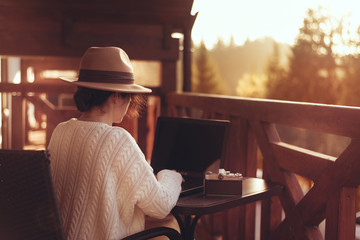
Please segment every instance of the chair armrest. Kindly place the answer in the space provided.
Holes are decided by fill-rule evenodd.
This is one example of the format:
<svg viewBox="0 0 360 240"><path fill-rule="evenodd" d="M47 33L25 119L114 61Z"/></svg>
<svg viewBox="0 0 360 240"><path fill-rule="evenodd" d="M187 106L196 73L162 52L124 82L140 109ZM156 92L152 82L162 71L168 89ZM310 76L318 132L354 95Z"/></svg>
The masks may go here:
<svg viewBox="0 0 360 240"><path fill-rule="evenodd" d="M167 227L156 227L158 228L153 228L149 229L133 234L122 239L123 240L145 240L153 238L159 236L166 236L171 240L182 240L182 238L179 232L174 229Z"/></svg>

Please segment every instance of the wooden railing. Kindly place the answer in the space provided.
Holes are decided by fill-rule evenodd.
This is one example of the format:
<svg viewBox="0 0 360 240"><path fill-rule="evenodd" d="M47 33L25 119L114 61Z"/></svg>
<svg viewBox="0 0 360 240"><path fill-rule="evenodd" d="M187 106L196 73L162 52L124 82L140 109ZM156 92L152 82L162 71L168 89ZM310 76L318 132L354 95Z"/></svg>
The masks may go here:
<svg viewBox="0 0 360 240"><path fill-rule="evenodd" d="M46 147L50 139L52 133L56 125L71 118L76 117L80 115L75 106L56 106L48 100L47 95L59 96L61 94L67 94L72 95L76 90L76 86L70 84L64 83L59 80L55 80L49 83L23 83L19 84L7 83L0 83L0 95L3 93L7 94L10 100L9 109L12 118L8 119L8 116L2 115L2 121L8 121L8 124L3 124L3 127L9 129L9 142L3 145L4 148L19 149L23 149L25 145L25 139L29 130L26 125L28 120L26 103L31 103L35 106L36 110L46 115L45 146ZM141 118L137 119L125 119L120 126L125 128L133 135L148 158L151 154L151 144L148 142L153 140L154 122L157 116L160 114L158 109L160 90L159 88L153 87L151 96L156 100L149 101L148 108L145 115ZM2 114L6 111L1 110ZM147 123L148 118L150 123Z"/></svg>
<svg viewBox="0 0 360 240"><path fill-rule="evenodd" d="M225 168L232 171L241 172L245 176L255 177L260 171L265 179L283 184L285 188L283 195L262 202L261 215L261 239L355 239L355 203L356 191L360 181L358 174L360 170L360 108L317 104L245 98L189 93L168 93L160 106L167 106L168 115L175 116L187 116L207 118L227 119L231 121L230 141L228 147ZM214 216L204 216L199 223L197 233L207 239L211 236L222 235L224 239L255 239L256 231L256 204L245 205ZM342 137L333 139L333 146L344 146L341 150L331 156L313 150L311 146L323 139L310 138L307 142L308 149L294 145L284 140L281 130L285 126L302 130L292 132L292 135L302 135L304 129ZM15 96L32 102L40 106L28 92L36 93L49 92L48 87L39 85L31 89L20 86L1 84L1 92L22 93ZM143 140L152 138L141 136L149 133L153 134L154 121L160 112L166 112L155 108L146 115L146 119L139 122L149 126L150 130L145 127L142 131L138 131L141 145L147 145L152 142ZM54 118L58 121L69 116L57 110L59 116L48 112L49 120ZM24 134L23 128L14 123L14 133ZM319 224L326 218L325 235L319 229ZM19 109L13 108L20 117L15 119L22 119L24 112ZM303 181L307 183L308 188L304 189ZM50 108L44 104L43 111ZM65 92L72 92L74 89L66 89ZM146 146L147 151L152 147ZM51 127L48 131L50 137ZM60 89L54 89L55 93ZM146 152L147 157L151 154ZM161 104L152 104L156 106Z"/></svg>
<svg viewBox="0 0 360 240"><path fill-rule="evenodd" d="M241 172L246 176L254 177L261 168L263 178L271 181L280 183L285 186L285 191L281 196L262 202L261 217L261 239L355 239L355 206L356 190L360 182L360 108L306 103L268 100L212 95L189 93L172 93L167 95L166 100L169 116L187 116L207 118L229 119L232 123L226 163L226 169ZM220 234L226 239L254 239L255 231L255 205L250 205L219 214L215 217L208 216L202 223L205 229L210 226L210 230L213 235ZM344 146L337 156L331 156L282 141L279 129L283 126L299 129L299 135L305 130L338 136L340 140L336 140L335 145ZM320 230L319 226L326 219L324 235ZM308 189L304 189L301 179L307 179Z"/></svg>

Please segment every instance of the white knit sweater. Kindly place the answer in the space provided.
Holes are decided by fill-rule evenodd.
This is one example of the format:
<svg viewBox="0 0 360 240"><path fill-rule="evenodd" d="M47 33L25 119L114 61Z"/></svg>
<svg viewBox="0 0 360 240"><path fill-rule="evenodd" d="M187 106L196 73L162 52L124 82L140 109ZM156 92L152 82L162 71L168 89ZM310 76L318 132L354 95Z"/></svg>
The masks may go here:
<svg viewBox="0 0 360 240"><path fill-rule="evenodd" d="M50 155L54 185L59 205L60 214L63 222L66 239L82 240L101 239L120 239L126 236L144 229L145 215L160 218L167 216L176 203L181 189L181 175L173 171L165 170L159 172L156 178L151 167L133 138L127 131L119 127L112 127L100 122L87 122L74 119L58 124L54 131L48 147Z"/></svg>

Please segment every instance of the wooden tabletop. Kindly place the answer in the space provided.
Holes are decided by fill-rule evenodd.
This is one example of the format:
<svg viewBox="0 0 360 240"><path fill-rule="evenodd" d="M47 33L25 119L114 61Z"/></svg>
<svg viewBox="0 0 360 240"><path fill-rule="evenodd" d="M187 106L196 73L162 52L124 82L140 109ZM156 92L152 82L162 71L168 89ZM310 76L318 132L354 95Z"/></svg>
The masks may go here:
<svg viewBox="0 0 360 240"><path fill-rule="evenodd" d="M207 196L202 193L197 193L182 197L178 201L176 205L172 211L173 214L182 215L202 215L209 214L238 206L243 205L277 195L282 194L283 186L279 184L266 182L264 179L256 178L251 178L245 177L242 181L242 195L218 196Z"/></svg>

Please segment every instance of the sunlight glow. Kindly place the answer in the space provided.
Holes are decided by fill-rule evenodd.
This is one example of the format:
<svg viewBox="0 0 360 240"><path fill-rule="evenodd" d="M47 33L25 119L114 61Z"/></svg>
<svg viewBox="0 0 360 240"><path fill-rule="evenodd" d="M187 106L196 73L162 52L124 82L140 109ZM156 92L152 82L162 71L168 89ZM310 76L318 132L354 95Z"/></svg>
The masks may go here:
<svg viewBox="0 0 360 240"><path fill-rule="evenodd" d="M77 72L72 70L45 70L40 73L41 78L58 79L56 78L63 77L68 78L72 78L77 76Z"/></svg>
<svg viewBox="0 0 360 240"><path fill-rule="evenodd" d="M243 44L247 39L252 40L264 37L269 36L279 42L287 43L293 45L300 28L302 27L304 17L309 8L315 9L319 6L323 7L336 17L349 16L349 22L353 32L360 24L360 2L351 0L345 0L341 1L335 0L303 0L299 1L279 0L270 1L266 0L240 1L239 0L194 0L192 14L199 12L193 28L192 37L195 44L199 44L203 40L209 49L221 38L226 44L233 37L236 44Z"/></svg>
<svg viewBox="0 0 360 240"><path fill-rule="evenodd" d="M35 79L35 75L33 67L28 67L27 70L27 75L26 73L27 77L27 81L31 83L33 83Z"/></svg>

